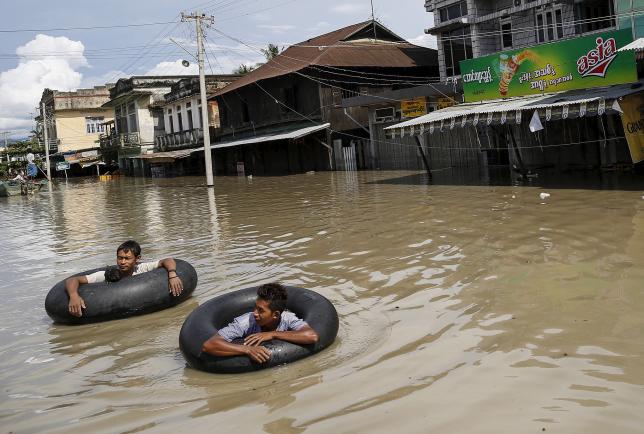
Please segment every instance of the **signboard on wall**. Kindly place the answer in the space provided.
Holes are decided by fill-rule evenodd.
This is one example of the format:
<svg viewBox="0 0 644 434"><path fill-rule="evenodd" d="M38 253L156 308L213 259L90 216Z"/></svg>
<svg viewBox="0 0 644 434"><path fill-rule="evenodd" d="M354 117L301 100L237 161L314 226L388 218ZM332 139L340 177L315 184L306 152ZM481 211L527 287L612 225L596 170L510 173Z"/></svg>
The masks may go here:
<svg viewBox="0 0 644 434"><path fill-rule="evenodd" d="M644 96L641 92L624 97L619 103L623 112L621 116L625 134L628 144L633 163L637 163L644 160Z"/></svg>
<svg viewBox="0 0 644 434"><path fill-rule="evenodd" d="M454 98L444 97L441 97L437 98L437 109L441 109L455 105L455 100Z"/></svg>
<svg viewBox="0 0 644 434"><path fill-rule="evenodd" d="M71 164L76 163L84 163L92 161L98 160L100 156L97 150L89 150L91 151L65 153L64 156L65 161Z"/></svg>
<svg viewBox="0 0 644 434"><path fill-rule="evenodd" d="M465 102L482 101L503 98L606 86L637 81L637 71L633 52L617 52L618 49L633 41L631 29L599 33L583 37L498 53L479 58L460 61Z"/></svg>
<svg viewBox="0 0 644 434"><path fill-rule="evenodd" d="M62 171L70 169L70 163L68 162L57 162L56 165L56 170L58 171Z"/></svg>
<svg viewBox="0 0 644 434"><path fill-rule="evenodd" d="M427 114L426 99L425 97L415 98L401 101L401 115L406 118L410 118L417 117Z"/></svg>

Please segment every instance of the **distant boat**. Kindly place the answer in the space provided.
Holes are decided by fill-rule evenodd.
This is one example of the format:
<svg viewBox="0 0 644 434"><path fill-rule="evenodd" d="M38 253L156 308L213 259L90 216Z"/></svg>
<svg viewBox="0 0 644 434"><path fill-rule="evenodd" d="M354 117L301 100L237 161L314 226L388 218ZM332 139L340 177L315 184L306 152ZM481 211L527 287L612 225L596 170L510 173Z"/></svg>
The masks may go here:
<svg viewBox="0 0 644 434"><path fill-rule="evenodd" d="M47 180L42 180L40 181L28 181L24 182L18 181L0 181L0 197L4 197L26 195L34 194L38 193L43 186L47 184Z"/></svg>

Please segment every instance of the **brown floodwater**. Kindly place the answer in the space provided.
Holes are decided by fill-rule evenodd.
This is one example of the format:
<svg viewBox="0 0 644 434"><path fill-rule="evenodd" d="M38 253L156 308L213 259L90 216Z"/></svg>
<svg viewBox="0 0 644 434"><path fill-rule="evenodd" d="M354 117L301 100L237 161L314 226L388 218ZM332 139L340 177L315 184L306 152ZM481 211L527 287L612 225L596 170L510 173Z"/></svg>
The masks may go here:
<svg viewBox="0 0 644 434"><path fill-rule="evenodd" d="M35 197L0 198L0 295L0 425L2 432L186 432L191 429L213 432L324 433L332 432L555 433L637 433L644 425L644 187L619 190L501 186L429 186L409 172L322 173L260 178L219 177L210 195L201 178L93 180L71 180ZM222 293L275 280L316 290L334 302L341 320L337 342L322 353L290 365L243 375L214 375L188 369L178 347L179 330L186 316L198 305ZM190 261L198 271L199 283L192 298L178 307L144 316L76 327L53 325L43 309L48 288L72 273L114 262L115 247L129 237L141 242L145 259L173 256Z"/></svg>

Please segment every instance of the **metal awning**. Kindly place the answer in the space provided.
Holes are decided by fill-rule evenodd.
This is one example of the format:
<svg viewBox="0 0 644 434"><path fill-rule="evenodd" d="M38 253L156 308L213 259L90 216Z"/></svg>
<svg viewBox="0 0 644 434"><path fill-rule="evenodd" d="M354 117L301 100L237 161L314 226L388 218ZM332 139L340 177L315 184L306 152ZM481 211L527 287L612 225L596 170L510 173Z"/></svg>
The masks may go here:
<svg viewBox="0 0 644 434"><path fill-rule="evenodd" d="M617 50L618 52L622 52L629 51L635 52L636 60L640 60L644 58L644 38L639 38L634 41Z"/></svg>
<svg viewBox="0 0 644 434"><path fill-rule="evenodd" d="M640 51L644 50L644 38L639 38L634 41L617 50L618 52L627 51Z"/></svg>
<svg viewBox="0 0 644 434"><path fill-rule="evenodd" d="M316 125L310 127L302 128L285 132L257 136L231 141L219 143L215 143L210 147L213 149L217 149L237 146L256 143L290 139L297 139L322 130L326 129L330 127L330 123L324 123L326 124Z"/></svg>
<svg viewBox="0 0 644 434"><path fill-rule="evenodd" d="M423 134L425 132L433 133L435 128L442 130L444 126L449 126L450 130L456 126L502 124L512 122L520 124L523 117L523 111L539 111L539 115L544 114L546 121L566 118L571 115L601 114L612 109L614 101L626 95L642 91L644 80L636 83L618 85L602 88L575 90L551 94L530 96L490 101L483 103L467 103L449 107L385 128L390 134L399 136Z"/></svg>
<svg viewBox="0 0 644 434"><path fill-rule="evenodd" d="M297 139L313 133L330 127L330 123L278 133L267 135L256 136L229 142L217 143L211 144L211 149L218 149L250 144L289 139ZM203 151L204 147L200 147L173 151L159 152L136 155L128 158L133 159L141 159L146 160L152 163L172 163L176 160L188 157L193 153Z"/></svg>
<svg viewBox="0 0 644 434"><path fill-rule="evenodd" d="M191 155L192 153L205 150L203 146L198 148L194 148L171 151L161 152L142 154L130 157L130 159L139 159L148 160L152 163L173 163L175 160L185 158Z"/></svg>

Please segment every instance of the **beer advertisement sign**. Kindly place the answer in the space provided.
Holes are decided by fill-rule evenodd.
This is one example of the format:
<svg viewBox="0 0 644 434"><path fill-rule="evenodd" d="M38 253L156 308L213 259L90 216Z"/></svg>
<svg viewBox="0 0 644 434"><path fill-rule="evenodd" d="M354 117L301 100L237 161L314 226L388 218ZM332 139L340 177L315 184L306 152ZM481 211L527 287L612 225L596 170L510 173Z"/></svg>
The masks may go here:
<svg viewBox="0 0 644 434"><path fill-rule="evenodd" d="M460 62L465 102L472 102L577 89L591 88L638 81L634 53L630 51L618 53L618 49L632 42L631 28L622 30L599 33L583 37L514 50Z"/></svg>

